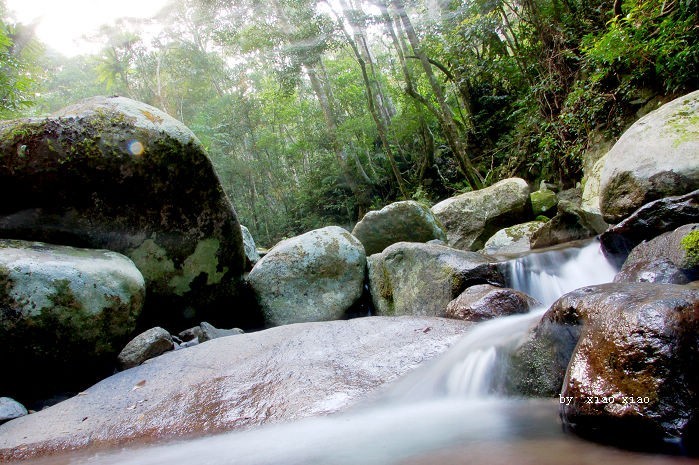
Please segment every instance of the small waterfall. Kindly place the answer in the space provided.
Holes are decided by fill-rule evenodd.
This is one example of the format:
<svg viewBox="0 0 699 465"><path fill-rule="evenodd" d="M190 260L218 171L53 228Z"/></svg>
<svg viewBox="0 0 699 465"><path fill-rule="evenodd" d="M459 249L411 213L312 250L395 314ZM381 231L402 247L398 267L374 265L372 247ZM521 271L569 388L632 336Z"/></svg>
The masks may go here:
<svg viewBox="0 0 699 465"><path fill-rule="evenodd" d="M517 346L527 334L530 327L536 324L549 306L562 295L578 288L612 281L616 271L606 260L596 240L584 246L534 253L506 262L502 264L509 286L533 296L543 305L526 314L501 317L479 324L472 329L446 354L434 363L410 375L395 385L389 393L389 397L400 402L412 402L442 397L479 398L497 394L507 375L505 365L502 361L510 350Z"/></svg>
<svg viewBox="0 0 699 465"><path fill-rule="evenodd" d="M502 263L501 267L510 287L521 291L537 299L544 306L548 307L561 296L573 290L586 286L611 282L617 270L607 261L602 252L598 241L594 240L587 245L532 253L519 258Z"/></svg>

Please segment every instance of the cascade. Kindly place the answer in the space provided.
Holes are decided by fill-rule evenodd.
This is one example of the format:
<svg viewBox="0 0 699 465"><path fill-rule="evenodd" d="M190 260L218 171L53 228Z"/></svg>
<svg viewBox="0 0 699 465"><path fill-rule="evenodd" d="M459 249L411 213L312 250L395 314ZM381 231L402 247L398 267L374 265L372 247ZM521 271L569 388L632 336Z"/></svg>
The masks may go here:
<svg viewBox="0 0 699 465"><path fill-rule="evenodd" d="M539 319L549 304L562 293L582 286L611 281L615 270L607 264L596 242L586 246L531 254L503 264L510 286L534 296L545 305L526 314L503 317L477 324L451 349L438 360L414 371L373 400L342 414L309 419L252 430L139 448L132 447L119 452L84 452L62 461L54 456L47 462L37 461L33 465L53 464L110 465L182 465L196 463L212 465L301 464L410 464L451 463L531 463L565 465L606 463L623 465L634 464L675 464L672 457L649 457L631 452L610 449L563 434L557 419L558 406L555 401L540 399L514 399L497 395L497 383L505 374L500 366L506 349L516 344Z"/></svg>

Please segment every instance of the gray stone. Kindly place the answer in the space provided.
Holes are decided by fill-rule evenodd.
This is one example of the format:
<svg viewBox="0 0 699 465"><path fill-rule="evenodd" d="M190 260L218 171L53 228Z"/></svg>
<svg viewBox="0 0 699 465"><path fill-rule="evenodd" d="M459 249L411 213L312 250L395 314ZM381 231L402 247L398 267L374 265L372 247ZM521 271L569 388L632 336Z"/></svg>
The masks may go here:
<svg viewBox="0 0 699 465"><path fill-rule="evenodd" d="M496 233L486 242L483 250L486 254L497 255L513 255L522 253L531 250L531 238L537 231L546 225L546 222L538 221L532 221L502 229Z"/></svg>
<svg viewBox="0 0 699 465"><path fill-rule="evenodd" d="M393 203L378 211L372 211L368 213L357 223L352 232L354 236L358 238L363 245L367 256L372 254L381 252L390 245L399 242L427 242L431 240L446 240L446 235L441 225L429 208L415 201L402 201Z"/></svg>
<svg viewBox="0 0 699 465"><path fill-rule="evenodd" d="M511 178L499 182L489 187L457 196L440 202L432 207L432 211L445 228L447 235L447 241L450 246L464 250L475 251L481 249L489 238L500 229L526 221L531 216L531 207L528 184L523 180L518 178Z"/></svg>
<svg viewBox="0 0 699 465"><path fill-rule="evenodd" d="M220 329L215 327L207 322L200 323L201 335L199 338L199 342L205 342L214 339L235 335L243 334L245 332L239 328L227 329Z"/></svg>
<svg viewBox="0 0 699 465"><path fill-rule="evenodd" d="M0 397L0 424L23 416L28 415L28 411L23 405L11 398L5 397Z"/></svg>
<svg viewBox="0 0 699 465"><path fill-rule="evenodd" d="M699 91L695 91L666 104L637 121L625 132L606 156L600 182L601 187L600 208L606 222L616 224L650 201L665 197L684 194L699 188Z"/></svg>
<svg viewBox="0 0 699 465"><path fill-rule="evenodd" d="M167 353L145 364L119 373L87 389L82 394L34 414L0 425L0 462L31 458L43 454L73 449L97 449L118 444L208 434L237 429L244 429L341 411L375 394L387 384L442 353L457 341L471 325L462 321L437 318L396 317L371 317L351 320L288 325L234 337L220 338L183 350Z"/></svg>
<svg viewBox="0 0 699 465"><path fill-rule="evenodd" d="M602 157L594 163L589 171L585 173L583 193L582 194L582 200L580 208L584 217L588 224L592 226L596 233L600 234L606 231L609 226L604 220L600 207L601 184L601 176L606 157Z"/></svg>
<svg viewBox="0 0 699 465"><path fill-rule="evenodd" d="M256 294L268 325L280 325L301 322L341 319L347 311L362 295L366 262L364 249L360 242L347 231L339 227L331 226L306 233L279 243L255 265L248 277L249 282Z"/></svg>
<svg viewBox="0 0 699 465"><path fill-rule="evenodd" d="M475 322L513 314L526 313L540 303L535 299L523 293L513 289L498 287L487 284L471 286L465 290L455 299L447 305L446 317Z"/></svg>
<svg viewBox="0 0 699 465"><path fill-rule="evenodd" d="M161 355L166 352L173 350L174 346L173 340L169 332L160 327L154 327L140 334L130 341L118 355L119 362L122 369L128 369L139 365L148 360Z"/></svg>
<svg viewBox="0 0 699 465"><path fill-rule="evenodd" d="M178 326L189 320L200 321L209 317L245 319L244 309L231 305L237 296L244 265L243 242L237 217L202 146L192 132L181 123L154 107L122 97L93 97L66 108L46 118L0 122L0 199L0 236L82 247L113 250L131 258L145 278L148 290L144 322Z"/></svg>
<svg viewBox="0 0 699 465"><path fill-rule="evenodd" d="M251 270L254 265L259 261L260 255L257 250L254 239L248 228L241 224L241 229L243 240L244 249L246 260L246 270Z"/></svg>
<svg viewBox="0 0 699 465"><path fill-rule="evenodd" d="M0 391L22 400L53 393L50 389L59 390L94 381L101 374L111 372L116 355L128 340L141 311L145 295L144 278L131 260L113 251L85 249L14 240L0 240L0 351L3 355L5 367L12 375L0 379Z"/></svg>
<svg viewBox="0 0 699 465"><path fill-rule="evenodd" d="M595 229L586 221L585 216L581 209L581 190L576 188L561 192L558 197L559 199L557 214L549 221L532 235L530 243L532 249L548 247L559 244L589 238L596 234Z"/></svg>
<svg viewBox="0 0 699 465"><path fill-rule="evenodd" d="M475 252L468 252L437 245L401 242L390 246L381 253L370 256L368 260L369 280L372 299L378 315L412 315L445 316L447 305L469 286L487 283L497 285L504 285L504 279L496 267L480 254Z"/></svg>

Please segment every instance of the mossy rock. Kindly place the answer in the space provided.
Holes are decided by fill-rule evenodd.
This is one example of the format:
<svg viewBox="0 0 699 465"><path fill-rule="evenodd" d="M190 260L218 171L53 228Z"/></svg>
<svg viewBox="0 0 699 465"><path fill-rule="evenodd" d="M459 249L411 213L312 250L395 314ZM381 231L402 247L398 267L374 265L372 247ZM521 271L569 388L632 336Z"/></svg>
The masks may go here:
<svg viewBox="0 0 699 465"><path fill-rule="evenodd" d="M205 319L243 324L247 317L245 310L230 303L238 301L240 280L244 269L243 241L237 217L203 148L192 132L181 123L154 107L122 97L95 97L66 108L47 118L0 122L0 194L5 200L0 207L0 235L67 245L114 250L132 258L145 277L148 289L144 325L155 323L168 327L184 327L188 321Z"/></svg>
<svg viewBox="0 0 699 465"><path fill-rule="evenodd" d="M468 287L478 284L504 285L504 279L497 267L479 253L463 251L435 244L430 244L399 242L388 247L381 253L370 256L368 262L369 284L373 302L378 315L392 316L399 315L446 316L447 305Z"/></svg>
<svg viewBox="0 0 699 465"><path fill-rule="evenodd" d="M84 249L33 242L0 240L0 351L3 355L6 372L11 374L0 379L0 390L20 400L33 399L65 389L83 388L112 371L117 354L129 339L141 312L145 296L145 282L140 272L127 257L111 251Z"/></svg>
<svg viewBox="0 0 699 465"><path fill-rule="evenodd" d="M380 210L367 213L354 227L352 234L361 241L368 256L380 252L395 242L427 242L431 240L439 240L446 241L447 237L441 225L429 208L415 201L403 201L393 203Z"/></svg>
<svg viewBox="0 0 699 465"><path fill-rule="evenodd" d="M699 188L699 91L695 91L666 104L637 121L625 132L606 156L600 179L600 207L606 223L616 224L648 202L665 197L684 194Z"/></svg>
<svg viewBox="0 0 699 465"><path fill-rule="evenodd" d="M533 214L536 216L546 214L550 215L552 211L558 203L558 197L554 191L547 189L543 189L531 193L530 196Z"/></svg>

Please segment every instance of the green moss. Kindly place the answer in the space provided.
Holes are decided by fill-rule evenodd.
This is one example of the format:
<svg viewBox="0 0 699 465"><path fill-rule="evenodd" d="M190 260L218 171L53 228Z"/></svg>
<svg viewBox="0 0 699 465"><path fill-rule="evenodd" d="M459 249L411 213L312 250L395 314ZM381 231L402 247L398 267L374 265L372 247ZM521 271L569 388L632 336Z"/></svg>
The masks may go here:
<svg viewBox="0 0 699 465"><path fill-rule="evenodd" d="M686 254L687 258L687 262L690 267L695 267L699 266L699 230L694 230L682 238L681 244Z"/></svg>
<svg viewBox="0 0 699 465"><path fill-rule="evenodd" d="M535 219L537 221L546 222L550 221L550 218L546 216L542 215L538 215Z"/></svg>
<svg viewBox="0 0 699 465"><path fill-rule="evenodd" d="M222 271L218 271L218 253L220 246L219 240L211 238L199 242L193 254L185 260L180 274L174 276L170 279L169 284L177 295L182 295L190 290L190 285L194 279L204 272L207 276L206 285L212 285L220 283L222 279L229 269L225 266Z"/></svg>
<svg viewBox="0 0 699 465"><path fill-rule="evenodd" d="M175 273L175 268L173 260L169 258L166 250L158 245L153 239L148 239L142 243L139 247L128 252L127 254L141 272L148 284L162 280L171 276Z"/></svg>

